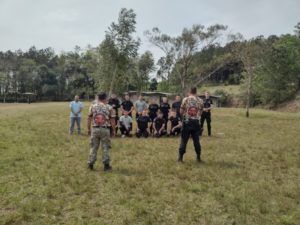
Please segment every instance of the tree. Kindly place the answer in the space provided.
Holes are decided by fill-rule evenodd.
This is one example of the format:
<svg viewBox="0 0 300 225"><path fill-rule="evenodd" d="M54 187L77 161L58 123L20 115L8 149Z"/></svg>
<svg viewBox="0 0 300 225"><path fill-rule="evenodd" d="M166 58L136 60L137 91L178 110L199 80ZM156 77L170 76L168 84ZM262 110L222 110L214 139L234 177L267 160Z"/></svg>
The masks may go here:
<svg viewBox="0 0 300 225"><path fill-rule="evenodd" d="M227 27L222 25L216 24L206 28L202 25L193 25L191 29L184 28L180 36L174 37L164 34L157 28L153 28L151 32L146 30L145 34L150 42L155 46L161 49L165 53L165 57L160 60L160 64L163 72L165 72L169 75L171 70L173 70L176 77L179 80L182 91L186 91L189 86L194 82L191 80L192 74L190 68L194 58L193 57L196 52L204 49L216 43L219 36L220 36L221 32L227 29Z"/></svg>
<svg viewBox="0 0 300 225"><path fill-rule="evenodd" d="M150 89L149 87L150 91L156 91L157 89L158 83L156 78L152 78L150 82Z"/></svg>
<svg viewBox="0 0 300 225"><path fill-rule="evenodd" d="M255 88L260 96L260 98L263 104L271 104L271 106L277 105L282 102L293 98L300 89L300 36L292 35L283 35L269 46L268 51L266 51L262 67L256 72L260 75L254 80Z"/></svg>
<svg viewBox="0 0 300 225"><path fill-rule="evenodd" d="M241 61L244 67L244 80L246 88L245 96L246 100L246 117L249 117L249 109L250 109L253 92L253 82L255 71L261 67L263 62L262 57L264 53L264 44L263 37L260 36L255 39L252 39L246 42L241 35L231 36L235 40L231 44L233 57L235 57L237 61Z"/></svg>
<svg viewBox="0 0 300 225"><path fill-rule="evenodd" d="M106 33L105 39L102 43L100 47L101 48L100 52L102 61L106 63L100 66L100 70L104 70L108 73L105 75L110 78L109 96L114 90L114 86L117 80L117 76L124 77L126 72L127 68L126 66L131 59L136 57L137 55L138 48L140 44L140 39L134 39L133 35L136 30L136 15L132 9L127 10L126 8L122 8L119 14L118 23L113 22ZM106 62L104 58L102 58L108 55L112 62Z"/></svg>
<svg viewBox="0 0 300 225"><path fill-rule="evenodd" d="M147 51L139 57L137 63L137 75L136 79L138 91L146 90L147 88L150 73L154 71L155 67L154 66L154 59L152 53L148 51Z"/></svg>

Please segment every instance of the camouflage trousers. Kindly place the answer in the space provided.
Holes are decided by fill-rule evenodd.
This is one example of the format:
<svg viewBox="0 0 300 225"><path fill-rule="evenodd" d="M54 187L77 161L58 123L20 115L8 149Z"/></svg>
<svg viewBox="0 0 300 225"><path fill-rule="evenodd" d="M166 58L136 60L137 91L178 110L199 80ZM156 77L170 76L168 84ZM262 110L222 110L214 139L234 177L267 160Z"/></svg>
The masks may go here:
<svg viewBox="0 0 300 225"><path fill-rule="evenodd" d="M109 150L111 147L110 133L110 129L106 128L92 128L90 144L90 152L88 162L88 164L94 164L97 158L97 152L99 148L99 147L101 143L102 151L103 151L102 158L103 163L106 164L110 162Z"/></svg>

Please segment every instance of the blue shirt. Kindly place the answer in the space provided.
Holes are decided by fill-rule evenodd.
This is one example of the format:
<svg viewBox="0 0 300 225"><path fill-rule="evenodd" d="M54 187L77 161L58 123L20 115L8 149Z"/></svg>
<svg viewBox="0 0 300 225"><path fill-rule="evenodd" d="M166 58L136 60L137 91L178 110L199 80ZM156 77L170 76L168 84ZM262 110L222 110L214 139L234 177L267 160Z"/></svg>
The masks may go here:
<svg viewBox="0 0 300 225"><path fill-rule="evenodd" d="M70 116L71 117L76 117L76 115L72 114L74 113L72 112L77 113L79 114L77 114L77 117L81 117L81 113L79 113L78 113L83 107L83 105L80 101L76 102L77 101L72 101L70 104L71 111Z"/></svg>

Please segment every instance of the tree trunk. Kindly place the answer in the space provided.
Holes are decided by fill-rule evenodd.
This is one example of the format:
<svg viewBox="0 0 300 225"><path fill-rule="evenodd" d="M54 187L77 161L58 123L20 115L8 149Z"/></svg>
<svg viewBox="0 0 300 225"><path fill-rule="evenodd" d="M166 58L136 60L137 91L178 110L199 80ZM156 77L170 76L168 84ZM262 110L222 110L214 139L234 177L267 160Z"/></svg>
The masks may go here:
<svg viewBox="0 0 300 225"><path fill-rule="evenodd" d="M111 96L112 92L113 94L115 79L116 79L117 67L117 63L116 63L112 78L109 91L109 96Z"/></svg>
<svg viewBox="0 0 300 225"><path fill-rule="evenodd" d="M249 112L251 97L251 93L252 79L252 72L251 70L249 74L248 72L248 82L247 93L246 108L246 116L248 119L249 115L250 117Z"/></svg>

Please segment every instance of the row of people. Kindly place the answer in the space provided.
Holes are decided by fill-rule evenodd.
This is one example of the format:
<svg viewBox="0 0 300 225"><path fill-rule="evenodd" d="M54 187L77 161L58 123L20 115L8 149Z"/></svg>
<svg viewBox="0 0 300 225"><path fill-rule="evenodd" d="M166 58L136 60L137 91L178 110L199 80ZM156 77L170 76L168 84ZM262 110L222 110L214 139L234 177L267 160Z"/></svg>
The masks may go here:
<svg viewBox="0 0 300 225"><path fill-rule="evenodd" d="M168 130L167 129L168 122L173 123L170 119L171 118L170 113L171 112L176 114L176 120L180 119L180 114L181 100L180 96L176 96L174 101L170 107L170 105L166 97L163 98L161 104L157 103L156 99L152 99L149 106L143 98L143 96L139 96L138 100L134 103L130 100L130 96L126 93L124 100L121 104L119 100L115 94L112 94L111 98L108 100L108 104L112 107L115 112L115 123L116 125L114 133L117 134L118 130L124 129L119 122L119 109L121 109L121 115L125 115L125 112L132 120L132 115L135 110L136 114L136 120L142 115L143 111L147 110L147 114L151 122L151 135L152 133L152 124L154 120L157 116L157 113L160 112L164 121L164 131ZM71 111L70 114L70 126L69 133L72 134L73 133L75 122L77 125L78 133L80 133L81 112L83 107L83 103L79 101L79 96L75 96L74 100L70 104ZM206 92L204 102L204 109L201 115L201 122L200 120L201 131L200 136L202 133L205 120L207 124L208 135L211 136L211 115L212 101L210 97L208 92ZM120 132L124 135L124 133Z"/></svg>
<svg viewBox="0 0 300 225"><path fill-rule="evenodd" d="M181 119L179 115L174 111L171 112L170 116L167 121L165 120L162 112L160 111L157 112L155 118L151 118L148 113L148 110L144 109L141 115L138 116L137 121L137 126L136 135L138 138L143 137L147 138L150 135L157 137L160 137L166 135L176 136L180 133L182 125ZM131 116L130 116L128 111L124 111L124 115L121 116L119 122L120 131L123 137L128 137L132 136L131 131L132 133L132 125L133 121ZM168 121L170 121L170 129L168 132L167 127Z"/></svg>
<svg viewBox="0 0 300 225"><path fill-rule="evenodd" d="M110 128L112 128L112 136L115 136L115 121L116 113L112 106L108 105L106 99L106 94L102 92L98 94L98 99L91 106L89 110L87 124L88 132L91 136L90 147L91 145L90 152L87 164L89 169L93 170L95 162L97 158L97 153L100 143L103 151L102 160L104 167L104 171L110 171L112 168L110 164L110 154L109 154L111 146L110 135ZM183 162L183 157L186 151L187 144L190 137L192 137L195 153L196 151L196 161L200 163L202 162L201 157L200 130L201 132L200 121L201 115L205 108L202 100L197 95L197 90L194 86L187 97L183 99L180 109L180 116L177 118L183 118L180 144L178 150L178 162ZM149 128L149 124L151 121L147 110L143 109L142 113L137 115L137 136L139 137L143 136L148 138L150 126ZM159 111L156 118L153 120L152 127L155 135L160 136L163 134L166 123L163 112ZM125 110L124 113L121 124L124 122L123 118L129 118L129 111ZM131 119L131 128L132 126L132 117ZM174 111L173 115L176 115Z"/></svg>

